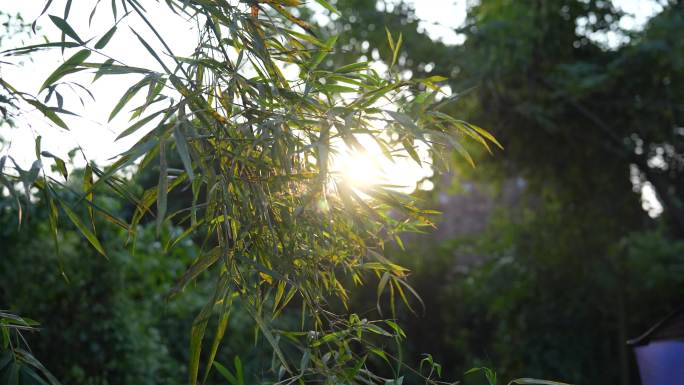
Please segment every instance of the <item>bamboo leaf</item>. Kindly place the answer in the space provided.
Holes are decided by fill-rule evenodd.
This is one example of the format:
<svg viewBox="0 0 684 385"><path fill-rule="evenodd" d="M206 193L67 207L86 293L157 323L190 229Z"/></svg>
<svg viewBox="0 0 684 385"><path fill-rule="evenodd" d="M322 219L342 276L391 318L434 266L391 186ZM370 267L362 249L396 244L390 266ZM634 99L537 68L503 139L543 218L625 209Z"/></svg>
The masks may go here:
<svg viewBox="0 0 684 385"><path fill-rule="evenodd" d="M210 373L210 370L215 362L216 353L217 353L220 343L223 338L228 325L228 323L230 316L230 312L224 308L223 312L220 317L216 331L207 362L205 372L204 378L202 383L204 384L207 380ZM228 299L224 299L225 302Z"/></svg>
<svg viewBox="0 0 684 385"><path fill-rule="evenodd" d="M48 157L52 158L55 162L55 166L57 170L64 178L66 181L68 178L68 173L65 162L60 158L46 151L42 151L40 154L45 157Z"/></svg>
<svg viewBox="0 0 684 385"><path fill-rule="evenodd" d="M393 119L411 131L415 136L419 136L421 130L416 124L411 117L403 113L396 111L387 110L386 113L390 115Z"/></svg>
<svg viewBox="0 0 684 385"><path fill-rule="evenodd" d="M90 56L91 52L87 48L79 51L68 59L61 65L51 74L48 77L44 82L39 91L39 92L52 85L60 79L66 75L72 73L82 70L84 68L78 68L78 66L86 60Z"/></svg>
<svg viewBox="0 0 684 385"><path fill-rule="evenodd" d="M158 62L167 73L171 73L170 69L168 68L155 51L147 42L147 41L140 36L135 30L131 28L131 31L135 34L138 39L155 60Z"/></svg>
<svg viewBox="0 0 684 385"><path fill-rule="evenodd" d="M116 25L115 25L104 35L96 42L95 47L97 49L101 49L105 47L111 39L115 33L117 29Z"/></svg>
<svg viewBox="0 0 684 385"><path fill-rule="evenodd" d="M462 122L466 125L471 128L477 132L479 134L495 144L501 149L503 150L504 148L502 145L492 134L485 130L471 123Z"/></svg>
<svg viewBox="0 0 684 385"><path fill-rule="evenodd" d="M236 371L236 376L238 384L239 385L244 385L244 377L242 364L240 359L239 356L235 356L234 361L234 363Z"/></svg>
<svg viewBox="0 0 684 385"><path fill-rule="evenodd" d="M107 258L107 255L103 247L100 242L94 234L87 228L76 214L64 203L60 202L62 208L65 212L68 217L71 221L85 237L98 252Z"/></svg>
<svg viewBox="0 0 684 385"><path fill-rule="evenodd" d="M414 147L414 145L410 140L406 139L401 141L404 149L409 155L417 164L418 166L422 166L422 162L419 155L418 154Z"/></svg>
<svg viewBox="0 0 684 385"><path fill-rule="evenodd" d="M279 346L277 341L263 320L254 310L255 309L247 308L250 314L257 324L259 328L266 338L269 343L273 349L276 356L279 360L281 364L285 369L289 373L293 373L292 372L282 351Z"/></svg>
<svg viewBox="0 0 684 385"><path fill-rule="evenodd" d="M335 69L335 72L342 73L357 72L360 70L367 69L369 65L369 61L363 61L342 66Z"/></svg>
<svg viewBox="0 0 684 385"><path fill-rule="evenodd" d="M240 385L236 377L224 366L217 362L213 362L214 367L218 370L221 375L231 384L229 385Z"/></svg>
<svg viewBox="0 0 684 385"><path fill-rule="evenodd" d="M166 154L166 145L165 140L162 136L159 141L159 157L160 161L157 200L157 215L156 220L157 232L157 236L159 236L166 213L167 209L168 185L168 168Z"/></svg>
<svg viewBox="0 0 684 385"><path fill-rule="evenodd" d="M151 77L147 76L140 81L132 86L128 89L117 103L111 112L108 121L114 120L113 119L133 97L145 86L151 81Z"/></svg>
<svg viewBox="0 0 684 385"><path fill-rule="evenodd" d="M209 317L214 306L214 299L204 306L200 313L196 317L192 324L190 337L189 360L189 379L190 385L196 385L199 368L200 355L201 351L202 343Z"/></svg>
<svg viewBox="0 0 684 385"><path fill-rule="evenodd" d="M73 48L81 46L81 44L73 42L49 42L40 44L25 46L17 48L7 50L0 52L0 53L8 55L23 55L31 53L37 51L45 49L54 48Z"/></svg>
<svg viewBox="0 0 684 385"><path fill-rule="evenodd" d="M95 231L94 213L93 204L94 197L93 184L93 173L92 168L88 163L84 170L83 185L83 189L85 193L85 198L88 203L88 212L91 224L94 231Z"/></svg>
<svg viewBox="0 0 684 385"><path fill-rule="evenodd" d="M83 41L68 23L63 19L59 17L53 15L49 15L49 17L52 21L65 35L70 37L78 42L82 45L85 43Z"/></svg>
<svg viewBox="0 0 684 385"><path fill-rule="evenodd" d="M393 52L395 51L395 44L391 33L387 27L385 27L386 35L386 36L390 50Z"/></svg>
<svg viewBox="0 0 684 385"><path fill-rule="evenodd" d="M393 67L396 63L400 49L403 39L403 35L401 32L393 50L393 54L392 61L390 67Z"/></svg>
<svg viewBox="0 0 684 385"><path fill-rule="evenodd" d="M115 141L117 141L132 134L158 116L163 113L167 113L169 109L164 109L153 113L141 119L139 119L133 124L127 128L118 135ZM159 123L163 124L164 120Z"/></svg>
<svg viewBox="0 0 684 385"><path fill-rule="evenodd" d="M319 49L317 54L308 66L309 73L310 72L314 71L328 54L332 51L332 48L335 44L337 40L337 35L335 35L326 40L324 48Z"/></svg>
<svg viewBox="0 0 684 385"><path fill-rule="evenodd" d="M382 312L380 304L380 300L386 286L390 278L390 274L388 272L384 272L379 282L377 287L376 304L379 314L382 314Z"/></svg>
<svg viewBox="0 0 684 385"><path fill-rule="evenodd" d="M153 72L147 69L122 65L114 64L114 59L109 59L102 63L84 63L83 66L85 67L94 68L98 69L94 77L93 82L99 78L104 75L138 74L153 74Z"/></svg>
<svg viewBox="0 0 684 385"><path fill-rule="evenodd" d="M214 264L219 258L221 254L219 248L214 248L214 249L200 256L185 272L177 282L171 292L170 297L181 291L191 281Z"/></svg>
<svg viewBox="0 0 684 385"><path fill-rule="evenodd" d="M174 127L173 135L176 143L176 149L180 157L186 171L191 181L194 179L194 175L192 163L191 158L189 152L189 148L188 143L185 136L181 130L181 123L177 123Z"/></svg>
<svg viewBox="0 0 684 385"><path fill-rule="evenodd" d="M26 99L26 102L34 106L45 116L60 127L66 130L70 130L66 124L55 112L52 108L48 107L36 100Z"/></svg>

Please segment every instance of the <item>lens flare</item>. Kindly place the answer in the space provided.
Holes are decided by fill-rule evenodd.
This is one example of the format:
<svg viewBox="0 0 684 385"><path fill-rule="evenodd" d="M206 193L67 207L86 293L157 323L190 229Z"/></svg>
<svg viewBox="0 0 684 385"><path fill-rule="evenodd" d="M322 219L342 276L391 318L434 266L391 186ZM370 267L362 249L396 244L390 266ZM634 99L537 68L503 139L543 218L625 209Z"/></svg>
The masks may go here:
<svg viewBox="0 0 684 385"><path fill-rule="evenodd" d="M421 157L421 166L402 151L396 151L392 160L388 159L374 140L361 136L356 137L364 149L352 149L343 144L338 146L338 150L333 157L331 169L339 182L345 183L357 190L373 187L380 186L404 193L411 193L418 188L426 190L430 189L431 184L419 183L433 174L427 151L418 147L417 151Z"/></svg>

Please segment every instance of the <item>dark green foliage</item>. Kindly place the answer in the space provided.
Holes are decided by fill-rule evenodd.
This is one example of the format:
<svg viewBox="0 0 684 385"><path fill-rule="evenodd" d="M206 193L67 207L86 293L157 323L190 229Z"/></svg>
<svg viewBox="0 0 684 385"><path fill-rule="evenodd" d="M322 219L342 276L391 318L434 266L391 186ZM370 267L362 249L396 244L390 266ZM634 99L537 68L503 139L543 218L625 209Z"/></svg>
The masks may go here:
<svg viewBox="0 0 684 385"><path fill-rule="evenodd" d="M105 384L183 384L187 376L188 348L188 330L196 313L201 309L212 289L211 284L202 279L182 296L169 299L173 286L200 250L191 239L185 239L162 258L157 257L172 238L182 232L180 228L164 226L161 237L157 239L154 221L141 227L134 250L120 242L126 237L125 231L104 221L97 221L98 236L108 252L106 260L96 250L86 247L77 228L64 226L59 230L59 254L55 253L51 231L47 218L50 210L40 201L30 207L30 220L17 230L11 199L3 198L0 202L0 241L3 247L0 263L0 304L16 314L30 314L41 323L37 330L23 333L33 353L64 384L100 385ZM249 378L256 378L259 366L270 360L267 347L262 344L255 344L254 331L247 319L249 315L234 311L227 334L231 336L218 355L225 362L238 354L248 361L245 369ZM97 193L96 203L115 213L126 212L130 207L120 206L115 197ZM76 170L71 173L77 178L83 177L83 170Z"/></svg>
<svg viewBox="0 0 684 385"><path fill-rule="evenodd" d="M476 151L477 170L457 166L456 179L475 180L486 187L502 185L504 180L521 177L526 183L525 199L514 207L499 203L497 218L486 234L476 234L467 242L462 239L448 241L436 249L415 246L435 242L433 237L420 238L404 262L413 272L410 281L424 294L427 317L417 320L407 317L408 349L414 357L429 350L439 362L458 373L479 364L502 369L503 378L526 374L547 378L559 378L582 383L628 383L637 377L632 355L624 343L681 303L682 180L684 74L682 42L675 31L681 30L684 11L681 1L671 1L640 31L620 31L618 21L622 15L609 1L521 1L485 0L471 5L465 26L459 30L467 38L463 46L445 47L418 32L409 9L397 6L390 16L376 10L376 2L340 1L338 6L371 26L387 20L393 33L401 32L421 47L405 46L406 57L399 66L420 74L426 63L434 63L432 74L458 74L448 83L461 101L453 106L469 120L494 132L506 149L492 158ZM655 220L641 208L639 188L645 181L653 185L665 211ZM382 33L351 28L346 39L369 43L365 55L382 46ZM629 37L628 43L611 47L591 39L610 31ZM481 265L464 272L457 255L479 255ZM342 29L350 20L341 18L334 26ZM435 198L446 189L438 185Z"/></svg>
<svg viewBox="0 0 684 385"><path fill-rule="evenodd" d="M191 242L185 242L180 250L167 258L151 258L162 249L161 243L155 239L153 229L144 229L134 254L118 240L126 235L122 231L98 221L98 234L108 251L108 261L92 249L83 247L82 238L75 228L62 228L59 234L59 255L55 253L50 229L47 223L47 209L43 203L32 206L30 219L21 231L17 231L15 215L7 210L8 198L2 200L2 232L3 256L0 260L0 303L18 313L32 314L42 325L40 331L27 336L30 347L45 366L49 367L63 383L86 384L121 384L128 383L149 384L180 383L184 362L178 351L169 348L175 339L184 339L183 324L201 304L199 296L188 298L181 303L164 301L175 278L181 274L196 250ZM100 197L98 204L112 205L111 198Z"/></svg>
<svg viewBox="0 0 684 385"><path fill-rule="evenodd" d="M502 378L512 378L522 374L543 378L560 379L573 383L623 383L637 378L635 363L625 341L641 333L678 305L684 285L682 255L684 242L671 240L658 231L626 235L611 251L593 251L592 237L570 234L559 210L550 206L544 214L528 216L524 221L512 223L504 217L479 239L461 239L446 243L437 248L419 248L410 251L426 256L420 260L408 259L405 264L414 270L413 283L417 290L434 294L425 298L428 316L418 320L406 319L406 331L412 344L407 347L414 356L430 349L438 362L447 363L446 371L462 372L474 365L495 367ZM474 255L490 256L484 264L464 269L464 262L453 255Z"/></svg>

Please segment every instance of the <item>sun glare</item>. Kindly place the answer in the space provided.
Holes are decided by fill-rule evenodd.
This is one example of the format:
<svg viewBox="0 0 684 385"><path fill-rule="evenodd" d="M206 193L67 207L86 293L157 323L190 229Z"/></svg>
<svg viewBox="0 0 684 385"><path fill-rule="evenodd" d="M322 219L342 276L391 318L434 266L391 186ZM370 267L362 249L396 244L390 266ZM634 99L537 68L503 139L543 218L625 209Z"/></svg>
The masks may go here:
<svg viewBox="0 0 684 385"><path fill-rule="evenodd" d="M401 151L397 151L393 160L388 159L377 144L372 139L361 136L357 140L363 145L364 150L352 149L343 144L338 147L337 153L333 156L332 169L339 181L346 183L357 190L362 190L369 187L380 186L404 193L410 193L419 188L427 190L431 189L431 183L424 183L424 179L432 176L432 169L430 165L428 154L426 149L418 147L417 151L422 159L422 164L418 165L415 161Z"/></svg>
<svg viewBox="0 0 684 385"><path fill-rule="evenodd" d="M367 152L353 151L344 152L338 159L339 172L343 180L354 187L361 188L385 183L385 176L377 158Z"/></svg>

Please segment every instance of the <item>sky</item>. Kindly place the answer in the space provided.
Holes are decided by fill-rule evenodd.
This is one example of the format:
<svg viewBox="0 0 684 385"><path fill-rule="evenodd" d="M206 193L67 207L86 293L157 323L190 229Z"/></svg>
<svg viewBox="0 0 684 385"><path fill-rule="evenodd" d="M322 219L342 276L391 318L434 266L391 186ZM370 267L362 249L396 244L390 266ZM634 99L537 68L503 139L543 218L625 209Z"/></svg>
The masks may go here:
<svg viewBox="0 0 684 385"><path fill-rule="evenodd" d="M0 150L0 154L10 154L25 168L34 161L34 141L36 136L42 136L43 149L64 158L68 151L80 145L88 159L104 164L129 147L142 133L116 142L115 137L129 125L126 114L122 113L110 122L106 121L109 113L126 89L139 78L123 75L101 78L90 86L90 79L79 77L80 81L93 93L96 103L92 102L87 94L80 90L65 95L65 108L78 113L81 117L63 117L71 130L67 132L51 125L37 112L31 112L19 118L19 128L14 129L2 128L2 135L10 144ZM447 44L460 44L464 39L452 30L465 21L467 0L408 0L415 7L416 15L421 21L420 25L433 39L440 40ZM51 50L33 55L30 61L25 60L22 66L0 65L0 75L5 79L10 79L16 88L35 94L44 80L63 60L59 50ZM152 23L160 29L161 34L173 42L174 55L189 55L196 45L196 35L191 25L172 13L162 2L150 15ZM126 58L128 65L152 68L158 68L158 64L150 56L125 25L120 25L117 33L103 52L117 58ZM68 21L84 39L100 36L112 26L111 9L105 5L96 13L90 26L87 21L94 1L81 0L72 9ZM416 164L401 164L393 166L382 165L383 170L369 170L369 174L358 179L379 178L379 174L385 174L386 181L398 184L412 184L432 173L429 169L420 169ZM616 4L632 16L620 20L624 27L638 28L661 9L655 0L615 0ZM34 20L40 13L44 4L43 0L8 1L3 6L3 12L22 14L26 20ZM54 40L60 31L44 16L38 20L41 35L48 35ZM57 0L47 13L61 16L64 2ZM339 164L357 165L366 163L361 155L360 159L343 159ZM139 22L133 22L130 26L145 35L148 30ZM77 167L85 164L85 159L75 158ZM22 42L26 44L40 43L40 37L36 37L33 41ZM387 0L390 7L399 0ZM84 105L80 104L76 95L84 99ZM617 37L606 36L608 42Z"/></svg>
<svg viewBox="0 0 684 385"><path fill-rule="evenodd" d="M34 157L32 149L35 135L42 135L45 149L59 156L63 156L78 144L84 149L89 159L104 163L127 148L136 138L115 142L116 135L130 125L124 112L111 122L107 122L110 111L128 87L140 77L124 75L102 77L91 85L91 75L77 75L69 77L86 86L94 94L95 102L82 90L71 93L65 92L65 108L78 113L81 117L62 116L70 128L69 132L51 126L36 111L20 118L18 127L9 133L3 131L3 137L11 140L10 153L24 164L32 162ZM35 94L44 80L63 60L60 50L47 50L32 55L29 62L23 56L24 66L2 66L2 77L9 80L17 89ZM126 64L155 69L160 67L125 25L120 24L117 32L103 52L117 58L125 58ZM190 25L163 6L153 16L161 33L174 41L175 54L182 55L192 52L196 42L195 34L190 30ZM92 27L88 28L88 20L92 5L83 8L74 6L68 19L73 28L86 40L104 34L112 25L111 9L105 5L94 17ZM14 1L4 7L3 11L10 13L20 12L26 20L33 20L41 13L43 1ZM61 32L44 16L37 21L40 28L38 35L47 35L53 40L57 40ZM62 15L63 5L56 1L47 14ZM131 25L144 36L149 35L143 25ZM39 36L25 44L33 44L42 42ZM97 58L93 55L91 60L105 61L103 57ZM85 106L81 105L77 96L84 98ZM77 159L77 164L83 164L82 159Z"/></svg>

